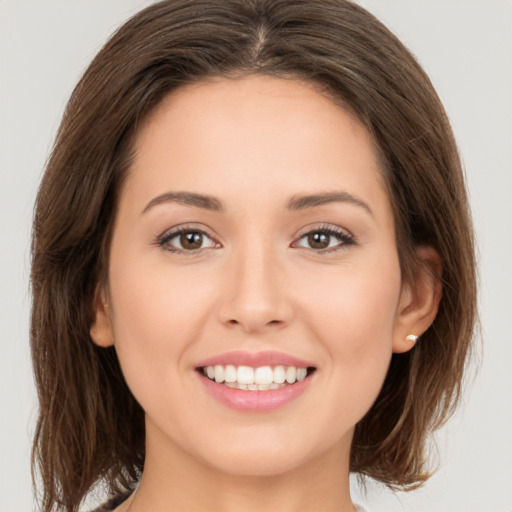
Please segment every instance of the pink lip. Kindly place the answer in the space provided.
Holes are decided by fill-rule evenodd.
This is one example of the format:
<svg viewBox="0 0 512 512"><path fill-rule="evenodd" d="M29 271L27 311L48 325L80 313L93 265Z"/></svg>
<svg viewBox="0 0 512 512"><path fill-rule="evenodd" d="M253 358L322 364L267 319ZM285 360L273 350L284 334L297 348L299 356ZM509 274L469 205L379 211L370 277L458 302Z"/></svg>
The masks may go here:
<svg viewBox="0 0 512 512"><path fill-rule="evenodd" d="M309 386L315 375L308 376L302 381L274 390L257 391L241 390L228 387L222 384L217 383L211 380L199 372L197 372L198 377L209 393L216 399L223 404L239 412L268 412L279 408L291 402L300 396Z"/></svg>
<svg viewBox="0 0 512 512"><path fill-rule="evenodd" d="M237 411L244 412L262 412L274 410L285 405L299 397L308 387L314 375L308 376L302 381L274 390L256 391L235 389L215 382L206 377L201 371L197 371L197 375L206 389L212 396L223 404ZM203 367L219 365L249 366L254 368L262 366L293 366L302 368L315 367L312 363L285 353L273 351L262 351L254 353L242 351L235 351L217 355L202 361L196 366L197 370Z"/></svg>
<svg viewBox="0 0 512 512"><path fill-rule="evenodd" d="M213 381L204 375L201 371L196 371L198 377L208 392L221 403L239 412L260 412L271 411L285 405L299 397L308 387L314 375L308 376L303 380L278 389L271 389L264 391L252 391L240 389L233 389ZM200 362L196 367L197 370L206 366L225 365L231 364L235 366L250 366L254 368L261 366L293 366L301 368L315 367L311 362L284 353L268 350L260 352L249 352L235 351L217 355Z"/></svg>
<svg viewBox="0 0 512 512"><path fill-rule="evenodd" d="M253 353L241 351L234 351L217 355L202 361L197 366L197 368L209 366L222 365L226 365L230 364L236 366L244 365L252 367L269 366L275 366L279 365L300 367L305 368L315 366L312 363L284 353L273 351L264 351Z"/></svg>

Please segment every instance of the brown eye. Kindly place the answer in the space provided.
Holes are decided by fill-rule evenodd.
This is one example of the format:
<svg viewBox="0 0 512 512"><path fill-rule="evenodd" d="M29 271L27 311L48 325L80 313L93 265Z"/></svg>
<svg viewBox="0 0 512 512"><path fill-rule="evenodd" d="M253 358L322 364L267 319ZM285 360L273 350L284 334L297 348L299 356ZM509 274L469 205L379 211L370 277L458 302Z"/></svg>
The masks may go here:
<svg viewBox="0 0 512 512"><path fill-rule="evenodd" d="M298 241L293 245L296 247L302 247L308 249L315 250L320 252L325 251L333 251L347 246L356 244L354 238L345 231L338 228L327 227L310 231L301 236Z"/></svg>
<svg viewBox="0 0 512 512"><path fill-rule="evenodd" d="M314 232L307 235L307 238L309 246L314 249L324 249L329 247L331 236L328 234L321 232Z"/></svg>
<svg viewBox="0 0 512 512"><path fill-rule="evenodd" d="M181 234L179 238L182 249L190 250L199 249L202 245L203 241L203 237L202 233L198 232L186 232Z"/></svg>
<svg viewBox="0 0 512 512"><path fill-rule="evenodd" d="M204 232L200 230L183 228L183 229L176 230L163 236L159 241L159 245L172 252L186 252L199 251L203 249L212 248L216 246L216 243Z"/></svg>

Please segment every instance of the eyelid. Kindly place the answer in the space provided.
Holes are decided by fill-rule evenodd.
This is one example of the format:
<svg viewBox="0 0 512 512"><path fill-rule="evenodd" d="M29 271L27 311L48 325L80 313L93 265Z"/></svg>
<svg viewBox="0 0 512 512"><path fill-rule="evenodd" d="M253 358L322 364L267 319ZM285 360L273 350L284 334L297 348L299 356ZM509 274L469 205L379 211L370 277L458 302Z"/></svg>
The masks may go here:
<svg viewBox="0 0 512 512"><path fill-rule="evenodd" d="M213 235L207 227L206 230L204 225L200 225L193 223L188 224L182 224L166 229L162 234L157 237L156 244L171 252L178 253L185 253L189 255L198 253L207 249L222 247L222 245L216 236ZM210 239L216 245L213 247L201 248L193 250L186 250L178 248L174 248L166 247L166 245L170 240L185 232L195 232L200 233Z"/></svg>
<svg viewBox="0 0 512 512"><path fill-rule="evenodd" d="M320 223L313 223L306 226L300 229L296 237L299 238L303 236L312 232L321 231L325 231L332 232L350 237L355 239L355 236L347 229L337 225L329 223L322 222Z"/></svg>
<svg viewBox="0 0 512 512"><path fill-rule="evenodd" d="M212 234L210 228L193 223L187 223L174 226L165 230L162 234L157 237L156 245L163 247L171 252L180 253L184 253L191 255L209 249L222 247L222 243L219 241L218 237ZM324 224L309 225L301 229L290 246L296 248L299 241L307 235L316 232L323 232L335 237L341 242L337 246L319 249L308 248L315 253L324 253L337 251L348 245L356 245L356 239L354 235L346 229L336 225L323 223ZM194 231L200 233L208 238L215 244L214 247L208 247L192 250L164 247L170 240L184 232L189 232Z"/></svg>
<svg viewBox="0 0 512 512"><path fill-rule="evenodd" d="M302 247L317 253L323 253L334 252L347 246L356 245L356 238L351 232L346 229L336 225L323 223L319 225L309 225L300 230L291 246L294 247L301 247L297 245L300 240L311 233L323 232L336 237L340 240L340 243L334 247L331 247L323 249L317 249Z"/></svg>

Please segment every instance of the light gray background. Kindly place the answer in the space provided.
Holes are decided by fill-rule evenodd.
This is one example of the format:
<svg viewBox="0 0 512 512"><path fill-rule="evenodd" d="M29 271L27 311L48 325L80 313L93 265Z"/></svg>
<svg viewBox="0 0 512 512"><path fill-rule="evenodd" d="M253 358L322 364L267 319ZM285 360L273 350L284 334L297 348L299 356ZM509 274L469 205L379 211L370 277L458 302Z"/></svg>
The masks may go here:
<svg viewBox="0 0 512 512"><path fill-rule="evenodd" d="M481 293L480 300L483 331L483 354L481 368L465 399L463 408L438 436L441 468L424 488L411 494L394 494L377 486L370 486L365 500L371 511L415 511L512 512L512 338L509 326L512 313L512 1L506 0L360 0L401 37L427 69L449 113L465 163L480 252ZM112 30L149 1L137 0L0 0L0 327L1 331L0 376L0 512L30 511L34 509L29 472L30 440L36 409L28 350L29 288L29 243L32 207L41 173L66 101L78 77Z"/></svg>

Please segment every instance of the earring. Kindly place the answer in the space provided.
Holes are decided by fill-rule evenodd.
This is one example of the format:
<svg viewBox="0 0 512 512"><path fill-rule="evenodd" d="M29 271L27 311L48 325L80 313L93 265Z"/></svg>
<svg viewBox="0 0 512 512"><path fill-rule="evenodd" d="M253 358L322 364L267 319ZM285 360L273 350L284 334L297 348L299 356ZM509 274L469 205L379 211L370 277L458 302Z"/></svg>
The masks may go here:
<svg viewBox="0 0 512 512"><path fill-rule="evenodd" d="M420 337L413 334L410 334L406 336L406 340L409 341L414 342L414 343L418 341L419 338Z"/></svg>

